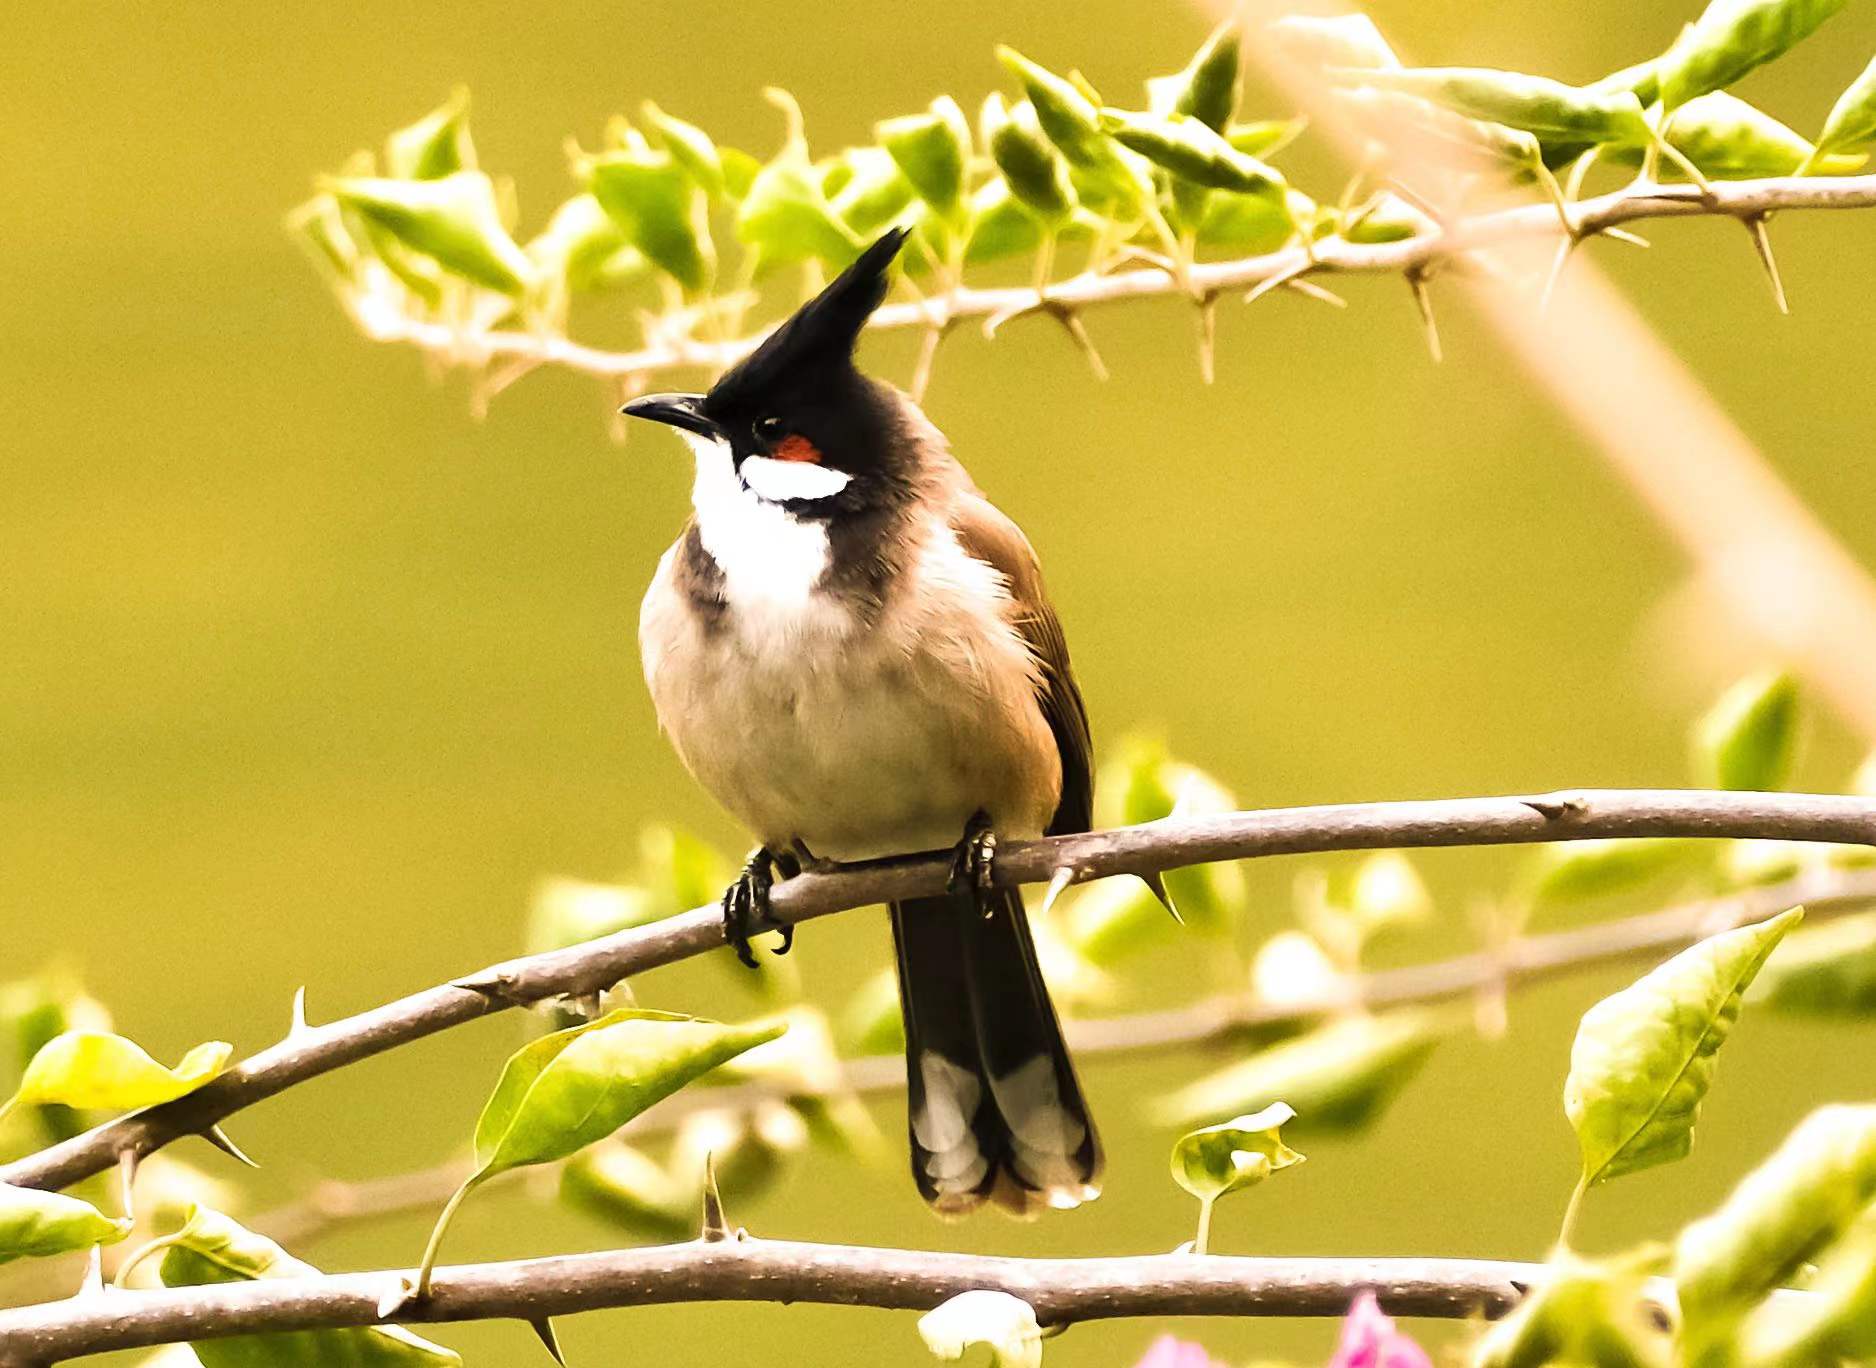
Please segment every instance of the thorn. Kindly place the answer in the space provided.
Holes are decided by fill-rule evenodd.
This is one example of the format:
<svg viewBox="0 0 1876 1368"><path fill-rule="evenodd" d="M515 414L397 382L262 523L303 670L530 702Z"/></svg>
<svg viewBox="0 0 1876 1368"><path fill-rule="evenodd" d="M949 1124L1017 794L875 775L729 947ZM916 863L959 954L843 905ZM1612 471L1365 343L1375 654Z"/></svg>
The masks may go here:
<svg viewBox="0 0 1876 1368"><path fill-rule="evenodd" d="M1061 866L1055 870L1045 892L1039 915L1046 916L1062 892L1073 883L1076 872L1074 868L1069 866Z"/></svg>
<svg viewBox="0 0 1876 1368"><path fill-rule="evenodd" d="M1756 214L1741 219L1752 239L1755 250L1770 282L1777 308L1783 314L1789 314L1790 310L1786 294L1769 238L1765 214Z"/></svg>
<svg viewBox="0 0 1876 1368"><path fill-rule="evenodd" d="M1109 371L1077 313L1065 308L1054 311L1062 325L1087 359L1096 378L1102 381L1109 379Z"/></svg>
<svg viewBox="0 0 1876 1368"><path fill-rule="evenodd" d="M922 332L920 347L908 393L914 402L921 402L929 385L938 348L946 329L942 325L934 323Z"/></svg>
<svg viewBox="0 0 1876 1368"><path fill-rule="evenodd" d="M124 1216L135 1219L134 1196L134 1188L140 1157L136 1149L126 1148L118 1153L117 1169L120 1187L120 1202Z"/></svg>
<svg viewBox="0 0 1876 1368"><path fill-rule="evenodd" d="M1540 295L1539 310L1540 316L1547 313L1553 294L1563 272L1576 247L1578 239L1570 236L1559 243Z"/></svg>
<svg viewBox="0 0 1876 1368"><path fill-rule="evenodd" d="M705 1242L721 1242L732 1237L725 1215L717 1178L713 1152L705 1152L700 1239Z"/></svg>
<svg viewBox="0 0 1876 1368"><path fill-rule="evenodd" d="M376 1313L380 1321L388 1320L404 1307L416 1298L416 1286L408 1279L399 1275L394 1282L380 1297L376 1306Z"/></svg>
<svg viewBox="0 0 1876 1368"><path fill-rule="evenodd" d="M307 1019L305 1009L306 987L302 984L294 991L290 1011L290 1025L288 1035L289 1040L307 1033L311 1029Z"/></svg>
<svg viewBox="0 0 1876 1368"><path fill-rule="evenodd" d="M1346 299L1326 288L1304 278L1298 278L1283 282L1283 288L1334 307L1344 309L1348 307Z"/></svg>
<svg viewBox="0 0 1876 1368"><path fill-rule="evenodd" d="M1615 226L1610 226L1598 230L1601 235L1641 248L1647 248L1651 246L1650 241L1644 237L1627 229Z"/></svg>
<svg viewBox="0 0 1876 1368"><path fill-rule="evenodd" d="M451 985L516 1005L527 1005L524 999L515 994L516 977L512 971L504 967L496 967L450 981Z"/></svg>
<svg viewBox="0 0 1876 1368"><path fill-rule="evenodd" d="M1165 885L1161 874L1157 871L1148 871L1137 876L1148 888L1177 924L1184 925L1184 921L1174 904Z"/></svg>
<svg viewBox="0 0 1876 1368"><path fill-rule="evenodd" d="M1566 795L1541 795L1518 799L1521 803L1549 820L1558 820L1582 815L1587 809L1587 804L1582 798Z"/></svg>
<svg viewBox="0 0 1876 1368"><path fill-rule="evenodd" d="M1244 296L1244 303L1250 304L1277 288L1285 285L1306 273L1314 264L1312 259L1305 257L1305 259L1286 269L1279 271L1252 287Z"/></svg>
<svg viewBox="0 0 1876 1368"><path fill-rule="evenodd" d="M212 1124L199 1133L202 1137L218 1149L248 1167L258 1169L259 1165L236 1145L219 1124Z"/></svg>
<svg viewBox="0 0 1876 1368"><path fill-rule="evenodd" d="M1405 278L1422 319L1427 342L1432 359L1437 364L1443 360L1443 352L1436 320L1424 272L1410 269Z"/></svg>
<svg viewBox="0 0 1876 1368"><path fill-rule="evenodd" d="M558 1341L556 1333L549 1317L543 1317L527 1322L555 1362L565 1368L566 1360Z"/></svg>
<svg viewBox="0 0 1876 1368"><path fill-rule="evenodd" d="M1216 308L1216 295L1208 294L1198 302L1198 339L1200 372L1203 383L1209 385L1215 382Z"/></svg>

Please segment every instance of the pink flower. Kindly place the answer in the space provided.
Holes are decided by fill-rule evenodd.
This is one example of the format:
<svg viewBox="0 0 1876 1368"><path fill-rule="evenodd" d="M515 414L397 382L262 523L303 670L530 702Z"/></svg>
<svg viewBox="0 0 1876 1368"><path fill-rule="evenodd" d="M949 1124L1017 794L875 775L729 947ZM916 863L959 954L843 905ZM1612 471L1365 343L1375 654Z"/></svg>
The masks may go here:
<svg viewBox="0 0 1876 1368"><path fill-rule="evenodd" d="M1211 1358L1205 1349L1197 1343L1181 1340L1170 1334L1165 1334L1153 1341L1134 1368L1225 1368L1222 1364Z"/></svg>
<svg viewBox="0 0 1876 1368"><path fill-rule="evenodd" d="M1339 1343L1327 1368L1431 1368L1430 1358L1413 1339L1397 1329L1394 1321L1381 1310L1373 1290L1364 1290L1352 1305L1343 1323Z"/></svg>

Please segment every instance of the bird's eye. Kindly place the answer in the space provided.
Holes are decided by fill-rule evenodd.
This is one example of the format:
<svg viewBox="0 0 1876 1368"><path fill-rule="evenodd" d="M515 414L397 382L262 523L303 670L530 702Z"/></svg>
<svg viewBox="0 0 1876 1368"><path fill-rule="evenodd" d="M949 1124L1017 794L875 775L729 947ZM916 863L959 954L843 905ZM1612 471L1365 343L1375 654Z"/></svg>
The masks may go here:
<svg viewBox="0 0 1876 1368"><path fill-rule="evenodd" d="M753 426L754 433L757 437L767 441L775 440L783 435L783 424L779 418L772 416L765 416L756 420Z"/></svg>

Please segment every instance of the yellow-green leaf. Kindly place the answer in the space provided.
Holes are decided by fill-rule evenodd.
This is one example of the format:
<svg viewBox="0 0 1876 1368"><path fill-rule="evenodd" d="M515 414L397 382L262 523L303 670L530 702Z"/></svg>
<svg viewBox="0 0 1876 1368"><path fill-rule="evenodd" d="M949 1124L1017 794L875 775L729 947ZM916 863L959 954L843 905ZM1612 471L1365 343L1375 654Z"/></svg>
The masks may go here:
<svg viewBox="0 0 1876 1368"><path fill-rule="evenodd" d="M1876 59L1872 61L1839 97L1830 111L1818 140L1817 152L1826 154L1854 149L1876 141Z"/></svg>
<svg viewBox="0 0 1876 1368"><path fill-rule="evenodd" d="M1801 930L1789 938L1778 956L1762 973L1748 998L1793 1014L1823 1018L1860 1019L1876 1014L1876 913L1865 913Z"/></svg>
<svg viewBox="0 0 1876 1368"><path fill-rule="evenodd" d="M699 1217L701 1186L682 1181L639 1149L616 1139L593 1146L570 1160L562 1170L560 1195L571 1205L632 1234L657 1240L673 1241L693 1233Z"/></svg>
<svg viewBox="0 0 1876 1368"><path fill-rule="evenodd" d="M560 1159L617 1130L640 1112L745 1050L781 1035L785 1027L778 1023L735 1026L663 1012L623 1008L591 1022L539 1038L512 1055L475 1129L475 1153L480 1179L508 1169Z"/></svg>
<svg viewBox="0 0 1876 1368"><path fill-rule="evenodd" d="M1236 113L1240 95L1240 38L1235 21L1228 21L1213 31L1182 70L1171 76L1150 79L1147 83L1149 108L1158 115L1175 114L1193 116L1215 132L1223 133Z"/></svg>
<svg viewBox="0 0 1876 1368"><path fill-rule="evenodd" d="M238 1336L195 1341L192 1346L204 1368L407 1368L411 1365L461 1365L458 1354L395 1325L367 1327ZM295 1258L272 1241L207 1208L197 1206L170 1242L159 1267L165 1287L201 1286L259 1280L315 1277L320 1270Z"/></svg>
<svg viewBox="0 0 1876 1368"><path fill-rule="evenodd" d="M1102 128L1119 143L1194 185L1244 194L1280 193L1286 183L1279 172L1241 151L1195 116L1175 113L1159 115L1106 108L1100 114Z"/></svg>
<svg viewBox="0 0 1876 1368"><path fill-rule="evenodd" d="M26 1069L16 1094L0 1112L18 1105L53 1103L81 1109L130 1110L156 1105L187 1094L222 1073L233 1053L227 1042L206 1042L190 1049L173 1069L160 1065L131 1040L107 1032L78 1030L64 1032L39 1049Z"/></svg>
<svg viewBox="0 0 1876 1368"><path fill-rule="evenodd" d="M1269 1047L1178 1090L1152 1108L1157 1120L1179 1126L1257 1110L1279 1101L1287 1101L1299 1111L1298 1129L1328 1131L1359 1128L1377 1116L1391 1096L1418 1071L1441 1037L1435 1017L1408 1010L1379 1017L1350 1017Z"/></svg>
<svg viewBox="0 0 1876 1368"><path fill-rule="evenodd" d="M1787 673L1765 673L1744 678L1728 689L1695 727L1693 734L1694 757L1701 784L1731 790L1767 790L1779 788L1790 770L1796 747L1800 715L1798 682Z"/></svg>
<svg viewBox="0 0 1876 1368"><path fill-rule="evenodd" d="M846 170L844 182L831 196L831 209L858 237L871 238L900 214L916 197L916 192L888 151L875 147L857 147L844 150L840 158Z"/></svg>
<svg viewBox="0 0 1876 1368"><path fill-rule="evenodd" d="M1670 112L1703 94L1728 87L1753 69L1782 55L1845 5L1845 0L1711 0L1699 17L1685 28L1657 65L1660 102Z"/></svg>
<svg viewBox="0 0 1876 1368"><path fill-rule="evenodd" d="M1358 69L1343 74L1367 88L1389 91L1430 101L1462 116L1528 132L1540 138L1623 143L1646 142L1650 137L1639 100L1630 92L1570 86L1549 78L1486 68L1453 67L1388 70Z"/></svg>
<svg viewBox="0 0 1876 1368"><path fill-rule="evenodd" d="M1866 158L1833 154L1819 157L1810 142L1776 119L1728 93L1719 90L1692 100L1675 113L1665 140L1689 159L1700 172L1712 179L1736 179L1792 175L1803 166L1816 173L1839 174L1856 169ZM1642 148L1634 147L1612 151L1605 159L1616 165L1638 165L1644 154ZM1660 168L1671 177L1684 175L1676 165Z"/></svg>
<svg viewBox="0 0 1876 1368"><path fill-rule="evenodd" d="M1766 1161L1744 1178L1716 1212L1684 1228L1676 1244L1674 1276L1691 1356L1702 1346L1722 1342L1744 1312L1845 1232L1876 1195L1876 1106L1827 1105L1808 1115Z"/></svg>
<svg viewBox="0 0 1876 1368"><path fill-rule="evenodd" d="M1602 838L1549 844L1538 848L1531 860L1532 894L1539 900L1559 902L1610 895L1635 888L1674 866L1700 847L1696 843L1672 838Z"/></svg>
<svg viewBox="0 0 1876 1368"><path fill-rule="evenodd" d="M725 198L728 189L722 157L713 140L700 127L668 114L651 101L645 101L642 107L642 120L680 167L709 195L715 198Z"/></svg>
<svg viewBox="0 0 1876 1368"><path fill-rule="evenodd" d="M479 171L460 171L437 179L417 181L362 176L331 178L324 186L339 202L407 248L470 282L510 295L525 294L534 276L534 264L513 240L503 223L492 180Z"/></svg>
<svg viewBox="0 0 1876 1368"><path fill-rule="evenodd" d="M0 1183L0 1265L24 1257L44 1257L121 1241L129 1233L132 1223L128 1218L109 1218L85 1201L61 1194Z"/></svg>
<svg viewBox="0 0 1876 1368"><path fill-rule="evenodd" d="M804 153L798 158L787 151L760 169L741 202L736 227L741 238L759 249L765 262L775 264L813 259L844 267L854 259L864 245L858 234L831 205Z"/></svg>
<svg viewBox="0 0 1876 1368"><path fill-rule="evenodd" d="M969 122L953 98L940 95L926 112L883 121L876 125L875 137L922 199L941 215L955 218L962 210L971 145Z"/></svg>
<svg viewBox="0 0 1876 1368"><path fill-rule="evenodd" d="M1303 1162L1304 1156L1283 1142L1279 1130L1295 1118L1295 1110L1281 1101L1258 1112L1185 1133L1174 1144L1169 1162L1174 1180L1189 1193L1203 1202L1260 1182L1270 1174Z"/></svg>
<svg viewBox="0 0 1876 1368"><path fill-rule="evenodd" d="M1141 166L1118 148L1102 129L1098 103L1073 80L1060 77L1008 47L999 47L998 55L1004 66L1021 81L1042 130L1081 174L1088 189L1125 210L1138 207L1151 190L1150 178Z"/></svg>
<svg viewBox="0 0 1876 1368"><path fill-rule="evenodd" d="M1061 223L1075 208L1075 196L1066 163L1041 130L1032 104L1025 100L1006 110L1002 94L994 92L986 98L979 120L980 137L1013 196L1046 223Z"/></svg>
<svg viewBox="0 0 1876 1368"><path fill-rule="evenodd" d="M442 178L460 171L476 169L476 157L468 126L470 97L466 87L458 87L445 104L408 126L389 135L385 149L385 165L390 176L399 179L429 180Z"/></svg>
<svg viewBox="0 0 1876 1368"><path fill-rule="evenodd" d="M1593 1365L1597 1368L1666 1368L1672 1359L1670 1340L1657 1323L1653 1308L1643 1300L1645 1280L1660 1256L1651 1248L1617 1260L1591 1262L1565 1254L1556 1258L1511 1315L1490 1328L1476 1350L1472 1368L1542 1368L1555 1364Z"/></svg>
<svg viewBox="0 0 1876 1368"><path fill-rule="evenodd" d="M1780 1368L1807 1368L1876 1359L1876 1208L1867 1208L1847 1233L1820 1258L1815 1272L1806 1277L1804 1297L1768 1300L1748 1317L1737 1336L1749 1363Z"/></svg>
<svg viewBox="0 0 1876 1368"><path fill-rule="evenodd" d="M1683 1157L1691 1150L1700 1104L1711 1084L1717 1053L1737 1019L1744 991L1779 941L1803 916L1794 908L1766 921L1715 935L1673 957L1626 989L1598 1003L1585 1014L1577 1031L1564 1093L1565 1110L1578 1136L1584 1186Z"/></svg>
<svg viewBox="0 0 1876 1368"><path fill-rule="evenodd" d="M703 212L703 196L697 182L670 151L623 149L588 158L579 166L581 175L591 193L619 227L628 242L687 291L695 293L706 287L714 268Z"/></svg>

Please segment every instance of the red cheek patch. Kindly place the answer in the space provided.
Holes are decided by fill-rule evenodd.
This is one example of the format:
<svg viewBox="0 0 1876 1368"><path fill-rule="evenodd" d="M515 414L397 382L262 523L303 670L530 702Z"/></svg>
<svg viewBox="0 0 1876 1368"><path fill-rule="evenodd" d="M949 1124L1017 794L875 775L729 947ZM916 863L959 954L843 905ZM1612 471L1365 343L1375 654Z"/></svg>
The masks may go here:
<svg viewBox="0 0 1876 1368"><path fill-rule="evenodd" d="M791 434L775 445L769 453L772 458L783 461L821 464L822 454L806 437Z"/></svg>

